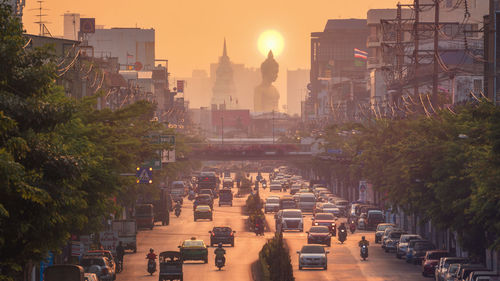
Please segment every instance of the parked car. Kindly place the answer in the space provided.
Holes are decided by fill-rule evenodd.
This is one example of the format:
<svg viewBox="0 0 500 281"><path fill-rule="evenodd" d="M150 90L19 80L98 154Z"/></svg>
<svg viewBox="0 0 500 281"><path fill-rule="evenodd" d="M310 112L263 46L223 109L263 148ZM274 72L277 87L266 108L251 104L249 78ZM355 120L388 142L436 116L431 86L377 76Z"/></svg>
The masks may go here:
<svg viewBox="0 0 500 281"><path fill-rule="evenodd" d="M500 279L500 277L496 271L473 271L475 272L471 272L465 281L499 281Z"/></svg>
<svg viewBox="0 0 500 281"><path fill-rule="evenodd" d="M423 238L419 235L415 234L404 234L406 235L401 235L399 242L396 248L396 257L399 259L405 255L406 255L407 250L409 241L412 240L418 239L420 240Z"/></svg>
<svg viewBox="0 0 500 281"><path fill-rule="evenodd" d="M182 244L179 247L182 258L183 261L190 260L201 260L205 262L203 263L208 263L208 249L203 240L197 239L193 236L192 238L188 240L184 240Z"/></svg>
<svg viewBox="0 0 500 281"><path fill-rule="evenodd" d="M299 256L299 270L302 270L304 267L319 268L327 269L327 255L330 251L326 251L322 245L304 245L301 250L297 252Z"/></svg>
<svg viewBox="0 0 500 281"><path fill-rule="evenodd" d="M427 251L423 259L422 264L422 274L424 277L431 276L435 274L435 270L441 258L450 256L449 252L445 250L434 250L432 251Z"/></svg>
<svg viewBox="0 0 500 281"><path fill-rule="evenodd" d="M286 210L281 210L274 216L277 220L277 224L276 229L281 229L281 231L294 230L298 230L303 233L303 215L301 210L297 209L284 209Z"/></svg>
<svg viewBox="0 0 500 281"><path fill-rule="evenodd" d="M406 258L406 262L415 264L419 264L425 255L426 251L436 249L436 248L430 241L426 240L420 240L416 239L418 240L413 240L409 241L407 249Z"/></svg>
<svg viewBox="0 0 500 281"><path fill-rule="evenodd" d="M210 236L210 246L213 246L218 244L219 243L225 244L229 244L234 247L235 242L235 235L236 231L234 231L229 227L214 227L210 232L209 230Z"/></svg>
<svg viewBox="0 0 500 281"><path fill-rule="evenodd" d="M43 281L59 281L63 280L68 281L80 281L84 280L84 268L78 265L66 264L58 264L56 265L52 265L46 268L44 274Z"/></svg>
<svg viewBox="0 0 500 281"><path fill-rule="evenodd" d="M396 251L401 236L406 234L408 233L400 229L391 229L388 234L388 238L383 241L384 245L384 248L385 252Z"/></svg>
<svg viewBox="0 0 500 281"><path fill-rule="evenodd" d="M394 224L390 223L379 223L376 228L375 237L375 243L380 243L381 241L382 236L387 228L394 228L395 226Z"/></svg>
<svg viewBox="0 0 500 281"><path fill-rule="evenodd" d="M92 251L88 251L83 255L88 256L96 256L105 257L108 264L111 267L113 272L116 272L116 266L114 257L111 251L107 250L90 250Z"/></svg>
<svg viewBox="0 0 500 281"><path fill-rule="evenodd" d="M329 228L325 226L312 226L308 232L306 232L308 236L307 237L307 243L310 244L324 244L328 246L331 246L331 234Z"/></svg>
<svg viewBox="0 0 500 281"><path fill-rule="evenodd" d="M450 264L450 265L444 276L444 281L455 281L455 277L458 272L458 268L459 269L461 264L459 263L452 263L454 264Z"/></svg>
<svg viewBox="0 0 500 281"><path fill-rule="evenodd" d="M467 258L457 257L444 257L439 260L439 262L436 267L435 272L435 280L438 281L443 281L445 280L445 276L451 264L467 263L468 259Z"/></svg>
<svg viewBox="0 0 500 281"><path fill-rule="evenodd" d="M330 233L334 236L336 235L336 230L337 228L336 223L336 219L334 215L329 213L318 213L311 219L313 220L312 225L317 226L325 226L329 228Z"/></svg>
<svg viewBox="0 0 500 281"><path fill-rule="evenodd" d="M212 209L207 205L198 205L195 210L194 213L194 221L196 221L198 219L209 219L211 222L213 219Z"/></svg>
<svg viewBox="0 0 500 281"><path fill-rule="evenodd" d="M459 267L455 276L455 280L458 281L463 281L468 277L471 272L478 271L486 271L488 270L484 265L480 264L461 264Z"/></svg>
<svg viewBox="0 0 500 281"><path fill-rule="evenodd" d="M100 256L83 256L80 261L80 265L84 268L85 273L95 273L100 281L110 281L115 280L115 273L111 267L110 267L106 257Z"/></svg>

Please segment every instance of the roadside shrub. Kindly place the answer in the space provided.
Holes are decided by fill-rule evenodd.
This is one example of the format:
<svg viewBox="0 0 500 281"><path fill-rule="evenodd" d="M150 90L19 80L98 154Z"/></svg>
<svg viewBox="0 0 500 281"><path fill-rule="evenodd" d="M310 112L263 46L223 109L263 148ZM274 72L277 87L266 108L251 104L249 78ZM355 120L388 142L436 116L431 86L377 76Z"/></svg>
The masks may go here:
<svg viewBox="0 0 500 281"><path fill-rule="evenodd" d="M261 267L262 276L265 281L271 280L290 281L294 281L293 270L289 253L288 249L284 246L282 234L280 233L276 233L275 237L267 242L259 253L259 264Z"/></svg>

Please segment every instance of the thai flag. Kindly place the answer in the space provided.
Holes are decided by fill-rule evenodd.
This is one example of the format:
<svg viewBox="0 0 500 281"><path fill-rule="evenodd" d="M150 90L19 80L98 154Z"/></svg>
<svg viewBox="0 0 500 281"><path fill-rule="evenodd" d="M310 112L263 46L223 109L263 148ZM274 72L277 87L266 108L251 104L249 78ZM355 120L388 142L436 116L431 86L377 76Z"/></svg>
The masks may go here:
<svg viewBox="0 0 500 281"><path fill-rule="evenodd" d="M368 58L368 53L359 49L355 48L354 49L354 56L355 58L359 58L365 60L369 59Z"/></svg>

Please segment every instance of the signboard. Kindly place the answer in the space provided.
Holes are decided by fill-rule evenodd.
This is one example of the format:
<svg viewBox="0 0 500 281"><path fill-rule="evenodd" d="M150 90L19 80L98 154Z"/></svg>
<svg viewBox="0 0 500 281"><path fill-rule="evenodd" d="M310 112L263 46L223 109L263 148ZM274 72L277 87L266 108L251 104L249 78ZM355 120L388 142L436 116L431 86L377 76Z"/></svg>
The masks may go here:
<svg viewBox="0 0 500 281"><path fill-rule="evenodd" d="M136 175L138 184L151 184L152 182L152 172L153 168L151 167L139 167L138 166Z"/></svg>
<svg viewBox="0 0 500 281"><path fill-rule="evenodd" d="M184 87L185 81L183 80L177 80L177 92L179 93L183 93L184 91Z"/></svg>
<svg viewBox="0 0 500 281"><path fill-rule="evenodd" d="M78 257L84 254L84 249L83 244L79 241L71 241L71 256Z"/></svg>
<svg viewBox="0 0 500 281"><path fill-rule="evenodd" d="M329 149L327 150L328 154L341 154L344 152L340 149Z"/></svg>
<svg viewBox="0 0 500 281"><path fill-rule="evenodd" d="M100 237L100 243L104 250L108 250L115 254L116 250L116 246L118 245L119 241L118 236L118 232L108 231L106 232L100 232L99 239Z"/></svg>
<svg viewBox="0 0 500 281"><path fill-rule="evenodd" d="M163 150L162 155L162 163L174 163L176 159L175 156L175 149L171 149L173 150Z"/></svg>
<svg viewBox="0 0 500 281"><path fill-rule="evenodd" d="M367 200L367 191L368 185L366 181L360 181L359 184L359 199L358 201L362 202L366 202Z"/></svg>
<svg viewBox="0 0 500 281"><path fill-rule="evenodd" d="M95 33L95 18L81 18L80 21L80 29L81 33L89 34L90 33Z"/></svg>
<svg viewBox="0 0 500 281"><path fill-rule="evenodd" d="M49 252L47 258L41 262L40 263L40 281L43 281L44 277L44 272L46 268L52 265L53 265L54 261L54 254L51 252Z"/></svg>

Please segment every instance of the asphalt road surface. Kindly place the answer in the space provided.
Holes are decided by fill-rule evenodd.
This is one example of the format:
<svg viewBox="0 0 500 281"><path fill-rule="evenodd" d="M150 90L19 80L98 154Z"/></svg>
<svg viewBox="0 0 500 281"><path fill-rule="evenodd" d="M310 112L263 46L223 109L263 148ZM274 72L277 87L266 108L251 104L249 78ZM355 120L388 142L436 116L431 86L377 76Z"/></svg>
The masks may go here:
<svg viewBox="0 0 500 281"><path fill-rule="evenodd" d="M214 226L229 226L236 230L235 248L225 246L226 252L226 266L219 272L214 265L214 248L209 246L209 261L207 265L196 261L189 261L184 264L184 280L253 280L250 266L258 257L258 253L267 239L273 237L275 231L273 214L267 214L266 218L270 229L266 229L265 236L257 236L253 233L246 232L245 221L247 217L242 214L242 207L246 198L234 198L233 207L226 206L218 207L217 200L214 205L214 221L204 220L193 221L192 201L185 199L181 215L178 219L172 213L169 227L157 225L153 230L141 230L138 234L138 249L136 254L126 252L124 260L124 271L117 275L117 281L158 280L158 271L151 276L147 271L147 264L146 255L151 247L157 253L168 250L178 250L177 246L184 240L193 237L202 238L207 245L209 241L209 231ZM396 259L393 254L385 254L378 244L373 243L374 232L357 232L353 235L349 235L345 243L341 244L333 236L328 259L328 270L315 269L298 271L298 256L297 252L306 242L306 233L286 232L284 238L290 248L290 253L296 280L368 280L372 281L431 280L421 276L420 267L409 264L401 260ZM368 261L361 261L357 244L362 234L371 242ZM304 218L306 232L311 226L311 214ZM264 199L271 193L267 190L261 190L261 197ZM275 191L271 194L286 194Z"/></svg>

